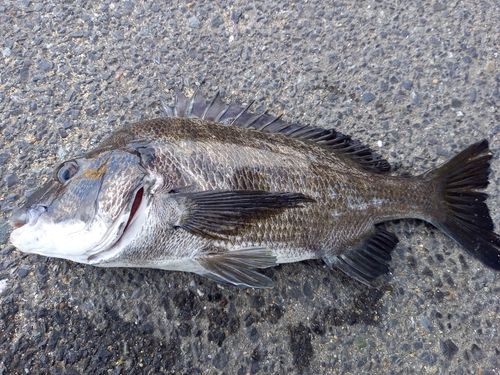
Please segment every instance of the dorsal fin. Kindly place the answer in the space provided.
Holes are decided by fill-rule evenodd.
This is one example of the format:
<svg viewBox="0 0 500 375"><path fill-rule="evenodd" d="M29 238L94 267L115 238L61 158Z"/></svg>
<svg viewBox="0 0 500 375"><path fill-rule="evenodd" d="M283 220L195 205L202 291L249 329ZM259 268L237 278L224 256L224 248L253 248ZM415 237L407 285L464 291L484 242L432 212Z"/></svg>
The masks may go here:
<svg viewBox="0 0 500 375"><path fill-rule="evenodd" d="M384 159L372 151L369 147L364 145L348 136L334 130L310 126L304 126L294 123L290 124L278 117L264 113L258 114L252 113L249 109L252 103L246 107L242 107L232 102L226 103L222 100L219 93L210 100L206 99L198 89L192 97L188 98L178 89L175 96L176 100L174 106L169 106L166 102L162 101L164 111L168 117L197 118L221 123L228 125L254 129L270 133L280 133L295 138L305 139L319 144L346 156L359 163L363 168L372 172L386 172L390 170L390 164Z"/></svg>

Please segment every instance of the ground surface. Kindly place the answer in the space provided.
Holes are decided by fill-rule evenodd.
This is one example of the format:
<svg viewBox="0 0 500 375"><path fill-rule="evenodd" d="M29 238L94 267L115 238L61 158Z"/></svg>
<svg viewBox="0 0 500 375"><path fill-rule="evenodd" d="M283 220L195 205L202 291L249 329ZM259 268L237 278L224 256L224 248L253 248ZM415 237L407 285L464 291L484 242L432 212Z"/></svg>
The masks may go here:
<svg viewBox="0 0 500 375"><path fill-rule="evenodd" d="M62 260L23 255L8 243L10 211L44 180L55 162L93 147L99 140L124 124L160 116L159 96L172 98L172 89L182 86L192 89L198 85L208 96L220 89L224 97L244 104L256 100L255 109L267 109L292 121L334 128L354 135L388 158L398 173L419 173L440 163L473 141L488 138L495 153L489 203L497 228L500 223L500 135L500 45L500 5L495 1L348 1L188 2L165 1L112 3L85 1L38 2L3 0L0 7L0 374L42 373L63 374L143 374L163 373L210 374L326 373L343 374L500 374L500 274L485 268L437 230L418 221L403 221L387 225L401 238L382 292L369 289L314 261L281 266L267 271L277 286L271 290L238 290L189 274L137 269L99 269Z"/></svg>

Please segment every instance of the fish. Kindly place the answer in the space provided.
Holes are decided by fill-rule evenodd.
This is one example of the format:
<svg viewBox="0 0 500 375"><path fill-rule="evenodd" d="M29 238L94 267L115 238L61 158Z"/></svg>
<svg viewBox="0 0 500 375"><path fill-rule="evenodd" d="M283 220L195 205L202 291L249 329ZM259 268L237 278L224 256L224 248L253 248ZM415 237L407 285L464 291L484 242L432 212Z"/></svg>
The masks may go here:
<svg viewBox="0 0 500 375"><path fill-rule="evenodd" d="M381 276L389 272L392 252L399 242L397 236L386 228L386 222L408 218L424 220L442 231L481 263L495 270L500 270L500 236L496 234L486 201L492 153L486 140L477 141L440 166L417 176L396 176L387 160L360 142L336 130L287 122L279 116L252 112L249 106L240 106L233 102L226 103L219 93L209 100L198 90L189 98L178 88L173 104L163 102L164 117L131 124L116 131L94 149L58 164L44 185L29 196L23 206L13 211L10 222L14 229L10 237L12 244L24 253L38 254L101 267L141 267L194 273L241 288L271 288L275 282L259 270L281 264L314 259L320 259L367 286L377 287Z"/></svg>

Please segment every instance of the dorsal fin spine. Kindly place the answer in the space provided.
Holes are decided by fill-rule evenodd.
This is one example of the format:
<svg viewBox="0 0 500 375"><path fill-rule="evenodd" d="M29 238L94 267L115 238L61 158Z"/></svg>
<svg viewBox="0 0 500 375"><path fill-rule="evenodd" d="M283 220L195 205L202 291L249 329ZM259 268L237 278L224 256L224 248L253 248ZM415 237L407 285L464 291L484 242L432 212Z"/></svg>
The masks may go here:
<svg viewBox="0 0 500 375"><path fill-rule="evenodd" d="M214 120L215 122L219 122L220 120L228 110L229 109L231 104L227 104L217 115Z"/></svg>
<svg viewBox="0 0 500 375"><path fill-rule="evenodd" d="M281 119L282 115L278 115L280 116L274 117L274 119L266 123L256 130L262 131L269 126L277 121L279 121Z"/></svg>
<svg viewBox="0 0 500 375"><path fill-rule="evenodd" d="M235 117L232 121L230 125L234 125L239 118L245 113L247 112L249 108L253 105L254 101L252 100L249 105L248 105L239 113Z"/></svg>
<svg viewBox="0 0 500 375"><path fill-rule="evenodd" d="M246 128L250 128L260 117L267 113L265 112L264 112L260 114L257 114L251 117L247 122L242 125L242 127Z"/></svg>
<svg viewBox="0 0 500 375"><path fill-rule="evenodd" d="M216 94L210 101L203 113L201 119L205 120L208 113L210 109L218 98L220 97L220 93L219 90Z"/></svg>
<svg viewBox="0 0 500 375"><path fill-rule="evenodd" d="M287 124L289 123L285 123L283 124L274 131L281 133L285 128L286 128L291 125Z"/></svg>
<svg viewBox="0 0 500 375"><path fill-rule="evenodd" d="M190 98L187 106L185 112L184 117L188 118L191 117L192 110L197 96L200 90L198 87L195 92L191 98Z"/></svg>

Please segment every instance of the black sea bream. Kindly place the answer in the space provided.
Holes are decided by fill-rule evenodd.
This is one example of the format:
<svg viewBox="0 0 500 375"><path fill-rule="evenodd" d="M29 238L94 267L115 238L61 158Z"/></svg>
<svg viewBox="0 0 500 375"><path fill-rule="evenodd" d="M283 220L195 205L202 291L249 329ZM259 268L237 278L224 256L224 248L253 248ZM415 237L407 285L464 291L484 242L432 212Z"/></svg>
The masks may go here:
<svg viewBox="0 0 500 375"><path fill-rule="evenodd" d="M192 272L241 287L272 287L273 282L256 269L309 259L321 259L363 283L373 286L376 278L388 271L391 253L398 241L397 237L385 229L382 223L395 219L416 218L427 221L446 233L473 256L490 268L500 269L500 243L486 204L487 195L480 191L488 185L489 166L492 156L486 140L475 143L440 167L415 177L395 177L388 175L389 164L360 143L334 130L289 124L278 118L265 114L256 115L234 104L225 104L219 96L207 101L199 92L189 99L179 92L174 107L164 106L168 117L132 124L114 133L97 148L57 166L53 175L42 188L29 197L24 207L13 213L11 223L16 228L11 235L11 242L23 252L61 258L102 267L144 267Z"/></svg>

